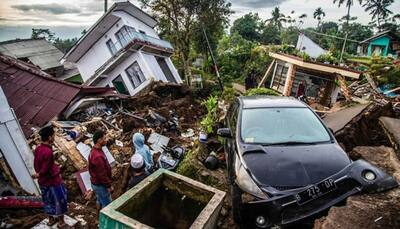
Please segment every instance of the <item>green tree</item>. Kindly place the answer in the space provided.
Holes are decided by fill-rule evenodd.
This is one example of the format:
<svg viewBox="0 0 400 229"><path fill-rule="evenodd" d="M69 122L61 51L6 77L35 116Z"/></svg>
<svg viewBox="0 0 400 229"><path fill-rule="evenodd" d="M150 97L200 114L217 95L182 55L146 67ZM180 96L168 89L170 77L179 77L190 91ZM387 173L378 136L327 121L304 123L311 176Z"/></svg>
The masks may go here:
<svg viewBox="0 0 400 229"><path fill-rule="evenodd" d="M359 23L351 23L348 28L348 39L357 41L361 41L366 39L372 36L373 35L373 31L371 30L369 26L366 26ZM351 53L352 54L356 54L357 50L358 43L353 42L349 42L346 44L348 44L346 48L347 52Z"/></svg>
<svg viewBox="0 0 400 229"><path fill-rule="evenodd" d="M218 43L218 42L222 37L225 29L229 23L228 17L226 16L232 13L229 8L224 9L220 8L220 6L224 0L218 0L216 1L201 1L200 4L198 19L194 26L193 33L193 47L196 52L203 55L204 59L208 60L209 49L205 37L204 32L205 32L209 41L212 50L214 54Z"/></svg>
<svg viewBox="0 0 400 229"><path fill-rule="evenodd" d="M302 25L304 22L303 18L304 19L307 18L307 14L303 13L305 14L301 14L299 17L299 22L298 26L299 28L301 24Z"/></svg>
<svg viewBox="0 0 400 229"><path fill-rule="evenodd" d="M257 13L253 14L254 13L249 13L235 20L230 30L231 34L237 33L243 37L244 38L251 41L259 41L260 39L260 32L262 24L262 22L260 18Z"/></svg>
<svg viewBox="0 0 400 229"><path fill-rule="evenodd" d="M224 82L240 81L242 79L246 76L246 72L244 70L248 61L251 57L251 50L258 45L258 43L247 40L237 33L229 35L225 35L219 42L217 50L218 64L219 62L221 76Z"/></svg>
<svg viewBox="0 0 400 229"><path fill-rule="evenodd" d="M284 14L282 13L281 12L279 7L275 7L273 11L271 13L272 17L266 20L268 22L272 24L277 27L279 31L282 29L283 25L282 23L288 22Z"/></svg>
<svg viewBox="0 0 400 229"><path fill-rule="evenodd" d="M160 35L173 43L176 53L183 64L184 74L188 85L191 74L190 65L191 67L190 53L194 40L194 33L199 33L199 24L204 17L210 16L221 17L224 22L228 17L231 12L230 9L231 4L223 0L199 0L195 1L185 0L141 0L143 7L150 9L153 15L158 21L158 28L160 31Z"/></svg>
<svg viewBox="0 0 400 229"><path fill-rule="evenodd" d="M56 47L61 51L64 53L68 52L74 45L77 42L78 38L66 39L56 38L53 43L55 47Z"/></svg>
<svg viewBox="0 0 400 229"><path fill-rule="evenodd" d="M52 42L53 42L55 38L55 34L48 29L37 28L39 29L32 28L31 38L34 39L45 38L47 41Z"/></svg>
<svg viewBox="0 0 400 229"><path fill-rule="evenodd" d="M333 0L333 1L334 4L338 3L338 7L339 7L343 4L345 4L347 8L347 13L345 17L346 21L346 25L349 25L349 22L351 18L350 15L350 10L351 6L355 5L354 4L354 0ZM362 0L356 0L361 4L362 4Z"/></svg>
<svg viewBox="0 0 400 229"><path fill-rule="evenodd" d="M381 21L387 19L393 12L388 9L388 7L395 1L393 0L369 0L362 6L365 7L365 11L372 15L372 20L377 22L378 31L379 30L381 30Z"/></svg>
<svg viewBox="0 0 400 229"><path fill-rule="evenodd" d="M279 31L278 27L271 23L268 24L264 25L263 24L262 31L260 41L261 43L266 44L281 44L280 29Z"/></svg>
<svg viewBox="0 0 400 229"><path fill-rule="evenodd" d="M322 18L326 16L325 12L323 11L321 7L320 7L316 9L313 14L314 19L317 19L318 21L317 29L318 27L319 29L322 19Z"/></svg>
<svg viewBox="0 0 400 229"><path fill-rule="evenodd" d="M280 34L280 40L282 44L285 44L296 45L297 40L299 35L299 29L295 26L291 26L287 28L282 30Z"/></svg>

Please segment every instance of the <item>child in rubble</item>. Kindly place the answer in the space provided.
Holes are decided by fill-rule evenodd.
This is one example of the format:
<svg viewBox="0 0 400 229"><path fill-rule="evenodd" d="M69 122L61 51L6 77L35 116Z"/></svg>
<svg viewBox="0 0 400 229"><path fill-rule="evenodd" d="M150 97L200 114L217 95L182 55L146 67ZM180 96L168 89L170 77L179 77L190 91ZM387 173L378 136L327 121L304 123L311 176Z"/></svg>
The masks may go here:
<svg viewBox="0 0 400 229"><path fill-rule="evenodd" d="M147 172L152 173L154 164L153 159L153 157L150 151L148 146L144 144L145 138L143 134L139 133L135 133L132 138L132 140L134 147L135 151L134 154L139 154L143 157L145 165L145 168Z"/></svg>
<svg viewBox="0 0 400 229"><path fill-rule="evenodd" d="M135 153L131 158L131 160L130 165L131 163L130 173L131 177L128 184L128 189L130 189L132 188L143 180L148 176L150 175L149 172L146 171L146 165L143 158L141 154Z"/></svg>

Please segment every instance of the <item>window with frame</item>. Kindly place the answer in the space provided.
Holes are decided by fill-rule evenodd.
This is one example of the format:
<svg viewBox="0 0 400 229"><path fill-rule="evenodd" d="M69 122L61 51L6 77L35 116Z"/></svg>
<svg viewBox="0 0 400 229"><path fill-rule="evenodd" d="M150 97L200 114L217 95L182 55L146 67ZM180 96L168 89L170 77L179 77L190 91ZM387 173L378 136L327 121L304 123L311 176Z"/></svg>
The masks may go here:
<svg viewBox="0 0 400 229"><path fill-rule="evenodd" d="M113 81L112 79L112 84L113 84L115 88L119 93L129 95L129 91L128 91L124 82L121 75L118 75Z"/></svg>
<svg viewBox="0 0 400 229"><path fill-rule="evenodd" d="M133 38L133 32L136 32L134 28L129 26L123 26L115 35L118 41L121 45L123 47L125 47Z"/></svg>
<svg viewBox="0 0 400 229"><path fill-rule="evenodd" d="M146 79L137 61L136 60L133 64L128 67L125 71L132 84L133 87L136 88L146 80Z"/></svg>
<svg viewBox="0 0 400 229"><path fill-rule="evenodd" d="M115 46L115 45L111 39L109 39L106 43L107 46L112 55L114 55L117 51L116 47Z"/></svg>

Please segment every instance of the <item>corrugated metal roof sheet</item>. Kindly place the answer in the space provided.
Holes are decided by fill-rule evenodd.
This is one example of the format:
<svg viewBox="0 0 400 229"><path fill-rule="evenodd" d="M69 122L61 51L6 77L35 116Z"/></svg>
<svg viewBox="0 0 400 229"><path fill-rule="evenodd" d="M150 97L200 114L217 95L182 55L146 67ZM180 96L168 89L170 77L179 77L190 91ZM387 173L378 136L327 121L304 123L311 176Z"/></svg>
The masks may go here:
<svg viewBox="0 0 400 229"><path fill-rule="evenodd" d="M43 70L50 69L56 67L61 67L62 65L60 61L63 55L63 53L50 43L43 39L18 39L16 40L6 41L0 43L0 53L6 55L11 56L15 58L25 58L29 59L31 63L39 67Z"/></svg>
<svg viewBox="0 0 400 229"><path fill-rule="evenodd" d="M25 135L28 136L32 133L31 127L40 127L44 125L49 121L60 114L78 94L83 88L82 87L60 81L45 73L34 66L7 56L0 55L0 85L3 89L10 105L14 110Z"/></svg>

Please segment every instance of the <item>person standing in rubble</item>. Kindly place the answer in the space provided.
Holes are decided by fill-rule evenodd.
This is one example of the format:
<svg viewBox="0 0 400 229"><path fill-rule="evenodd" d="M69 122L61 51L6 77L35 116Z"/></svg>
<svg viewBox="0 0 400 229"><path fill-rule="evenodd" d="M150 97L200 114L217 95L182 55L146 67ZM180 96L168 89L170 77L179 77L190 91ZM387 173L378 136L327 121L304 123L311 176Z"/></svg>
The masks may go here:
<svg viewBox="0 0 400 229"><path fill-rule="evenodd" d="M68 211L67 198L67 192L62 179L59 166L55 162L51 144L53 143L55 133L52 126L48 126L41 129L39 132L42 142L36 149L34 155L34 168L36 173L32 177L38 180L42 195L42 200L44 204L44 211L49 217L48 225L52 227L58 220L58 227L62 228L66 225L64 221L64 214Z"/></svg>
<svg viewBox="0 0 400 229"><path fill-rule="evenodd" d="M145 163L146 169L147 172L152 173L153 169L154 161L153 163L153 158L148 146L144 144L145 138L143 134L139 133L135 133L132 138L132 141L134 145L135 150L135 154L136 153L140 154L143 158Z"/></svg>
<svg viewBox="0 0 400 229"><path fill-rule="evenodd" d="M94 147L92 149L89 155L88 162L88 168L92 185L92 188L96 196L97 201L98 205L98 211L108 205L112 201L111 194L113 190L112 185L112 174L111 167L102 148L104 146L107 144L107 140L105 134L102 130L99 130L94 133L93 138Z"/></svg>
<svg viewBox="0 0 400 229"><path fill-rule="evenodd" d="M146 171L146 165L143 158L141 154L135 153L131 158L131 166L130 171L131 177L128 184L128 189L130 189L132 188L143 180L148 176L150 175L150 173Z"/></svg>

